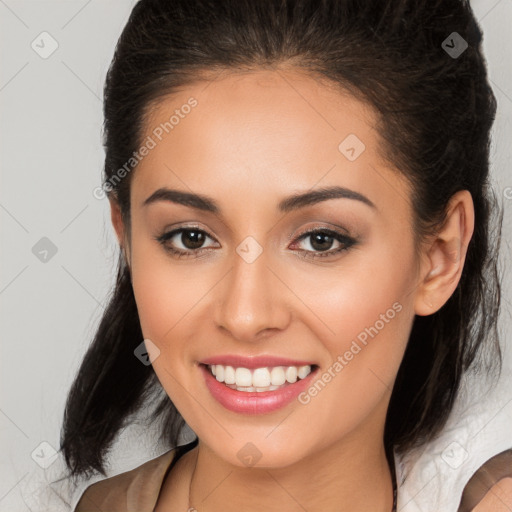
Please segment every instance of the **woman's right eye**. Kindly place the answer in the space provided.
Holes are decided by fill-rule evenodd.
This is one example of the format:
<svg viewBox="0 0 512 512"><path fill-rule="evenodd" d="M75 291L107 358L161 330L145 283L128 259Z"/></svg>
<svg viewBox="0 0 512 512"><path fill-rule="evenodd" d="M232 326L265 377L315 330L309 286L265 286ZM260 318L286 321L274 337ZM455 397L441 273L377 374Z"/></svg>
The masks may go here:
<svg viewBox="0 0 512 512"><path fill-rule="evenodd" d="M212 239L205 231L198 228L190 228L180 228L164 233L156 238L158 242L162 244L167 251L179 258L194 256L208 249L200 246L204 244L206 238ZM176 248L176 243L179 242L184 248Z"/></svg>

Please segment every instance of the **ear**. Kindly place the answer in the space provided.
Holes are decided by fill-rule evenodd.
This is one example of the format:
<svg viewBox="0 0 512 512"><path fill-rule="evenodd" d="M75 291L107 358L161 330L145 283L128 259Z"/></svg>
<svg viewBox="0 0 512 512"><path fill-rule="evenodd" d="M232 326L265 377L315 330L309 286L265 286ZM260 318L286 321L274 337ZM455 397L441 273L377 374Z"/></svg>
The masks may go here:
<svg viewBox="0 0 512 512"><path fill-rule="evenodd" d="M447 207L447 214L446 219L442 227L428 243L422 257L422 262L420 274L420 280L417 290L415 301L415 311L417 315L424 316L433 314L445 304L456 289L460 279L467 253L467 249L474 230L474 207L471 195L468 190L462 190L453 195Z"/></svg>
<svg viewBox="0 0 512 512"><path fill-rule="evenodd" d="M109 198L111 213L111 221L118 240L120 246L125 258L126 263L130 268L129 259L129 245L127 242L126 232L123 220L120 206L118 202L115 198L111 197Z"/></svg>

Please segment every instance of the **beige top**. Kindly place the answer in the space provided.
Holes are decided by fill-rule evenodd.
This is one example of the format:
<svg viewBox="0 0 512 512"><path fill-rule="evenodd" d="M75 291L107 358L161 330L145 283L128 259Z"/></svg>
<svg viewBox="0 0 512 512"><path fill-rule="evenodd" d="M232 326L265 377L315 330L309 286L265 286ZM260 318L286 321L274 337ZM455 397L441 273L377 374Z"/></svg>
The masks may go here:
<svg viewBox="0 0 512 512"><path fill-rule="evenodd" d="M172 449L158 457L149 461L130 471L97 482L88 487L82 495L74 512L153 512L156 505L165 476L176 454L176 449ZM484 498L488 490L497 482L506 478L512 478L512 448L495 456L482 465L466 485L458 512L468 512Z"/></svg>
<svg viewBox="0 0 512 512"><path fill-rule="evenodd" d="M147 462L132 470L97 482L88 487L82 495L74 511L76 512L153 512L167 471L173 460L177 449L172 449L158 457Z"/></svg>

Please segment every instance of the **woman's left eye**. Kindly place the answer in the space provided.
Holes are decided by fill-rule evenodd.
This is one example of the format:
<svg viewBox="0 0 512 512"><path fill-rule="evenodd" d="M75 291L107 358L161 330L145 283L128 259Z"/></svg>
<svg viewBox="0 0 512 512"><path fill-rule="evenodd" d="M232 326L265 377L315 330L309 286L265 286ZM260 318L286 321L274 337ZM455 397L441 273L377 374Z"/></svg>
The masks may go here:
<svg viewBox="0 0 512 512"><path fill-rule="evenodd" d="M294 245L305 240L310 240L309 245L312 249L301 250L304 258L321 258L332 256L348 249L358 242L354 239L344 234L334 231L326 229L314 229L301 234L293 243ZM207 238L213 239L203 230L191 227L189 228L179 228L165 233L155 238L159 243L163 245L165 249L177 258L193 257L200 253L207 251L211 247L201 247ZM335 249L330 249L335 240L340 246ZM182 248L176 248L176 240L182 245Z"/></svg>
<svg viewBox="0 0 512 512"><path fill-rule="evenodd" d="M344 234L335 231L324 229L314 229L302 234L298 237L297 241L310 240L309 244L314 250L314 251L306 250L303 257L310 258L319 258L332 256L347 250L354 246L357 242L355 239ZM332 245L335 240L339 243L339 247L335 249L327 251ZM314 252L316 250L321 252ZM330 247L326 247L327 244Z"/></svg>

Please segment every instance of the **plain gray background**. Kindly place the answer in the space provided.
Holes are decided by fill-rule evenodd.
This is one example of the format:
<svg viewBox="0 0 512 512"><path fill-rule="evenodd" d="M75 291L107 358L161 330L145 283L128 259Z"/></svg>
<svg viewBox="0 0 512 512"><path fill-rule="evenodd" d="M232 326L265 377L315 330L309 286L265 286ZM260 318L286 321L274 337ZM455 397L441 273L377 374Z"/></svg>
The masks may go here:
<svg viewBox="0 0 512 512"><path fill-rule="evenodd" d="M1 434L0 509L11 512L30 510L20 495L23 481L34 468L37 452L48 459L52 447L58 449L64 402L73 377L92 337L114 278L117 247L110 224L107 200L94 198L93 190L100 185L104 153L101 144L103 82L118 37L135 2L112 0L42 1L0 0L1 67L0 71L1 131L1 159L0 216L2 241L0 287L2 340L0 376L0 430ZM491 82L498 101L498 111L493 133L492 172L495 189L505 208L503 254L510 254L512 210L511 144L512 138L512 40L510 34L512 18L512 0L473 0L472 5L484 31L484 50L487 57ZM504 275L503 309L510 312L512 300L508 259ZM501 319L503 338L510 344L510 316L506 312ZM505 353L507 367L512 368L512 351L508 349ZM50 56L52 45L59 45Z"/></svg>

